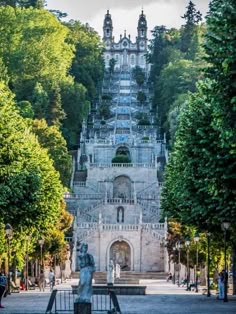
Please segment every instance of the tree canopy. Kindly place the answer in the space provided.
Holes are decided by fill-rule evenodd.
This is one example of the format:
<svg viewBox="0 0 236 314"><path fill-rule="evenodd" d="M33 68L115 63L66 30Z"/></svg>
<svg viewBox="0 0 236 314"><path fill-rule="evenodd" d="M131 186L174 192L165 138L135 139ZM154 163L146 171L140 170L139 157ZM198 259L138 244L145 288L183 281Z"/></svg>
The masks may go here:
<svg viewBox="0 0 236 314"><path fill-rule="evenodd" d="M236 3L230 0L225 1L215 0L211 3L209 14L207 18L206 49L206 58L209 65L206 71L204 82L199 82L196 93L189 95L181 114L174 147L166 172L166 177L163 192L162 205L166 214L177 218L184 223L193 224L205 230L215 230L223 220L230 220L233 230L236 225L236 214L235 210L236 196L234 188L236 180L236 150L235 141L236 137L235 100L235 74L234 67L236 55L234 32L236 31L234 21L236 10Z"/></svg>

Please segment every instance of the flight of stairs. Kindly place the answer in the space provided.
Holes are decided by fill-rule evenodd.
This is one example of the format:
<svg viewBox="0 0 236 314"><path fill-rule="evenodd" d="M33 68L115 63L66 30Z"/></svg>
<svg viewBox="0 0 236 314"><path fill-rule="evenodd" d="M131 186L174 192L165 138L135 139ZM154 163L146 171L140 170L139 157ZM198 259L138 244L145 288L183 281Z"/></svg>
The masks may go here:
<svg viewBox="0 0 236 314"><path fill-rule="evenodd" d="M140 272L124 271L120 273L120 279L115 279L115 284L139 284L140 280L165 280L167 276L168 275L164 272ZM95 284L106 284L107 282L107 273L105 272L95 272L93 277L94 279ZM79 272L73 272L72 274L72 278L75 279L79 279Z"/></svg>

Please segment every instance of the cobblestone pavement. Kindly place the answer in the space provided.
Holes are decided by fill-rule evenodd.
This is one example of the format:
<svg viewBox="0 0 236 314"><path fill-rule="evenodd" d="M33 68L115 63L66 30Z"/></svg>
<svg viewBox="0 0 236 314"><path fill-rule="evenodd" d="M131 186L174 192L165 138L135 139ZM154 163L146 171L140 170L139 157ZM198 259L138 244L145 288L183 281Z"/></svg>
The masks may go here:
<svg viewBox="0 0 236 314"><path fill-rule="evenodd" d="M122 314L222 314L236 314L236 298L232 296L229 296L229 302L227 303L217 300L215 294L210 297L201 294L201 289L199 293L185 291L185 288L179 288L174 284L159 280L154 281L142 281L141 284L147 286L147 296L118 296L119 301ZM46 309L50 295L48 287L44 292L37 291L39 290L16 293L12 294L6 298L3 298L4 309L0 309L0 314L44 314ZM65 289L70 288L70 284L77 284L73 280L65 284L56 287L59 289L61 288Z"/></svg>

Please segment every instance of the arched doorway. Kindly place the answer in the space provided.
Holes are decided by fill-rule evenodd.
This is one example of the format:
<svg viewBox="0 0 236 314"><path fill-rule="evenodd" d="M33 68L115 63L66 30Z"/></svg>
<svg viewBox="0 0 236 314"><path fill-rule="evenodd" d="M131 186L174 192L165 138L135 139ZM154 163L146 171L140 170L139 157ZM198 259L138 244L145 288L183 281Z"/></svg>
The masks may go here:
<svg viewBox="0 0 236 314"><path fill-rule="evenodd" d="M120 177L116 177L113 182L113 197L116 198L130 199L131 197L131 181L129 177L125 176L118 176Z"/></svg>
<svg viewBox="0 0 236 314"><path fill-rule="evenodd" d="M131 251L130 247L128 243L124 241L117 241L113 243L110 249L110 259L112 259L114 264L119 264L122 271L130 271L131 269Z"/></svg>

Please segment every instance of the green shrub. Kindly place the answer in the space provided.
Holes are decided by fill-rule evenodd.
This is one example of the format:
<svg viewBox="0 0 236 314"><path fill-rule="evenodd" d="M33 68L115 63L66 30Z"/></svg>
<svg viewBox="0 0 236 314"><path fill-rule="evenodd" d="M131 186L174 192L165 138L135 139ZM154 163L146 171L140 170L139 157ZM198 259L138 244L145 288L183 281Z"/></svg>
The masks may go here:
<svg viewBox="0 0 236 314"><path fill-rule="evenodd" d="M116 156L112 159L112 163L131 163L131 161L128 156L122 155L118 155Z"/></svg>

